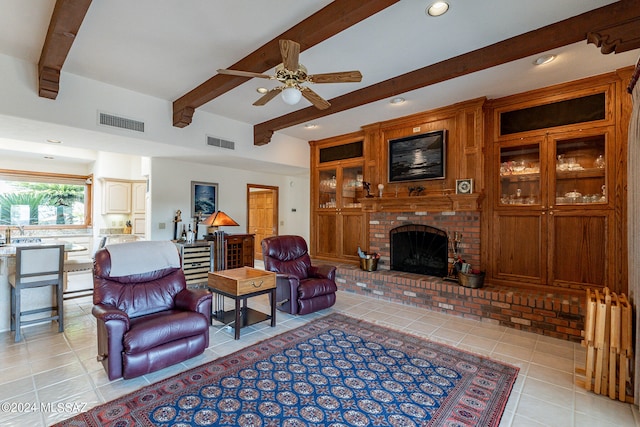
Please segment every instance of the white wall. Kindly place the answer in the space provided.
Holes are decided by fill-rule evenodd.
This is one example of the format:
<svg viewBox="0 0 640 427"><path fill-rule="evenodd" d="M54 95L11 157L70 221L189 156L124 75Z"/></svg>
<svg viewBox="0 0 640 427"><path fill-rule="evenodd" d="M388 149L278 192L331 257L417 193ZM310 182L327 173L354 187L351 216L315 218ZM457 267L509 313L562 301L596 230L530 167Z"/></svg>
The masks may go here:
<svg viewBox="0 0 640 427"><path fill-rule="evenodd" d="M151 240L164 240L173 238L173 220L177 210L181 210L183 222L188 223L191 216L191 181L218 183L218 207L239 223L240 227L220 227L226 233L245 233L247 229L247 184L259 184L279 187L279 220L285 224L279 226L279 234L298 234L309 240L309 177L285 176L214 166L210 166L162 158L153 158L151 162L150 185L150 200L151 214L147 216ZM164 224L165 228L161 229L159 224Z"/></svg>
<svg viewBox="0 0 640 427"><path fill-rule="evenodd" d="M172 102L64 72L61 73L60 92L55 101L37 96L37 66L28 62L0 54L0 126L0 138L26 140L38 138L40 142L47 138L65 139L65 145L102 151L153 157L162 156L168 157L187 156L194 158L204 155L215 157L231 156L309 169L308 147L305 141L279 134L274 135L273 142L263 147L253 146L253 125L197 110L192 123L185 128L174 127L172 123ZM144 133L99 125L97 119L99 111L145 122ZM236 145L234 152L223 150L218 152L205 145L207 135L234 141ZM36 132L42 129L44 123L50 131L44 136Z"/></svg>

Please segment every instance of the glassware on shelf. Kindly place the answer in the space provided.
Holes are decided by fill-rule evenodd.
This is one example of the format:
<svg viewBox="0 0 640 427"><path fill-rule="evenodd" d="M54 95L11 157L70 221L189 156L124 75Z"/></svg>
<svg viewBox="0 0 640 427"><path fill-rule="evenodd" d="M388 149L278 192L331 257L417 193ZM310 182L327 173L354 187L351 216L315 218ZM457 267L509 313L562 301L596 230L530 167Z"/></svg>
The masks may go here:
<svg viewBox="0 0 640 427"><path fill-rule="evenodd" d="M576 190L574 190L570 192L567 192L564 196L567 202L572 203L576 203L581 201L582 199L582 194Z"/></svg>
<svg viewBox="0 0 640 427"><path fill-rule="evenodd" d="M599 169L601 169L605 168L605 161L604 156L605 155L601 154L595 159L594 164L594 166Z"/></svg>

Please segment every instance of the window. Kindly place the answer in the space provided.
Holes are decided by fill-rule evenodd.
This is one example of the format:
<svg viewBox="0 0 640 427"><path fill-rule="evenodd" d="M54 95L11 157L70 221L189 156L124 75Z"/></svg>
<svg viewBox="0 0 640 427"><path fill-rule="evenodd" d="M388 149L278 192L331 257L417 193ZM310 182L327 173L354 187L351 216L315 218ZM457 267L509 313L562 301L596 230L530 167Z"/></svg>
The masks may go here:
<svg viewBox="0 0 640 427"><path fill-rule="evenodd" d="M9 226L24 227L28 226L43 227L72 227L77 226L86 227L91 225L91 188L92 176L85 176L41 173L5 170L0 170L0 226Z"/></svg>

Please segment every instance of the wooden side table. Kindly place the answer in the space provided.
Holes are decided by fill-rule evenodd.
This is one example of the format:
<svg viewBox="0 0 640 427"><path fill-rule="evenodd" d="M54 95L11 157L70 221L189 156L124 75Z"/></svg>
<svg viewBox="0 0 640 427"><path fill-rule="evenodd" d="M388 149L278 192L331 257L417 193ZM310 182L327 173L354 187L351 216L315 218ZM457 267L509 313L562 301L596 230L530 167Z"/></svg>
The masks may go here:
<svg viewBox="0 0 640 427"><path fill-rule="evenodd" d="M208 273L208 289L216 295L215 310L212 317L225 324L234 323L235 335L236 340L240 338L240 328L271 319L271 327L276 327L276 273L247 267L242 267ZM247 307L247 298L269 293L270 305L270 315ZM224 311L224 296L235 300L235 310Z"/></svg>

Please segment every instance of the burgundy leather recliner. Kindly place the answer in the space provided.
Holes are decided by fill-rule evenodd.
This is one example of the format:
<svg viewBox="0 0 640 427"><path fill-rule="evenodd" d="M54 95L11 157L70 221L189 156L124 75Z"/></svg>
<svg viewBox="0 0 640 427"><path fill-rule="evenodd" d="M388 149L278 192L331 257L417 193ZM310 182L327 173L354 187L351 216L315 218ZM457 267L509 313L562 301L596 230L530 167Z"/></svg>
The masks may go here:
<svg viewBox="0 0 640 427"><path fill-rule="evenodd" d="M119 377L134 378L183 361L202 353L209 346L209 328L211 316L211 294L204 290L187 290L182 268L165 268L147 273L111 278L111 257L107 248L96 251L95 255L94 272L93 315L97 318L98 360L102 361L110 381Z"/></svg>
<svg viewBox="0 0 640 427"><path fill-rule="evenodd" d="M335 281L336 266L326 265L312 266L306 242L301 236L286 235L265 238L261 243L264 264L265 270L277 273L276 289L277 305L278 309L292 314L306 314L334 306L336 299L337 287Z"/></svg>

